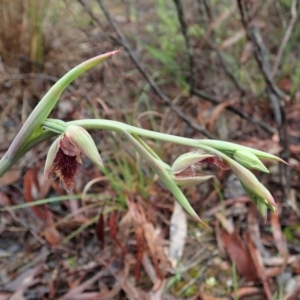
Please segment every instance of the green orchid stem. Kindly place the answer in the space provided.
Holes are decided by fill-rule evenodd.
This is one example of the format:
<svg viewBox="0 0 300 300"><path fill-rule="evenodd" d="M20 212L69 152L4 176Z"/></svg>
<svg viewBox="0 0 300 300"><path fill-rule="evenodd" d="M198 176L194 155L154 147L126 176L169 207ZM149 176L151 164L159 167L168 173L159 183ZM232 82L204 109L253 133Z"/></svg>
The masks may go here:
<svg viewBox="0 0 300 300"><path fill-rule="evenodd" d="M16 163L20 157L21 157L26 153L32 148L38 144L56 135L63 133L68 125L72 125L70 124L81 126L86 129L95 129L108 130L123 134L125 130L129 133L144 137L183 145L196 148L202 148L208 151L212 151L213 148L205 145L205 142L209 142L211 140L199 140L182 137L148 130L125 124L121 122L109 120L99 119L93 119L79 120L67 122L55 119L46 119L43 124L43 126L46 130L41 135L27 143L18 154L13 157L13 159L9 159L5 155L0 161L0 177Z"/></svg>
<svg viewBox="0 0 300 300"><path fill-rule="evenodd" d="M218 155L229 164L236 164L236 162L232 159L222 152L213 147L212 144L219 141L210 140L206 139L192 139L153 131L140 128L120 122L116 121L101 119L86 119L67 122L64 122L60 120L52 119L47 119L44 123L44 127L48 129L55 132L63 133L65 129L68 125L77 125L87 129L110 130L122 134L126 131L128 133L152 139L160 140L165 142L169 142L202 149L216 154ZM231 143L227 143L228 145Z"/></svg>
<svg viewBox="0 0 300 300"><path fill-rule="evenodd" d="M67 125L77 125L89 130L96 129L113 131L122 134L126 131L126 132L147 138L161 140L161 141L175 143L197 148L202 148L211 152L213 148L205 145L205 139L201 140L193 139L157 132L144 129L129 125L121 122L109 120L99 119L88 119L65 122L59 120L53 119L47 119L43 126L49 130L62 133Z"/></svg>

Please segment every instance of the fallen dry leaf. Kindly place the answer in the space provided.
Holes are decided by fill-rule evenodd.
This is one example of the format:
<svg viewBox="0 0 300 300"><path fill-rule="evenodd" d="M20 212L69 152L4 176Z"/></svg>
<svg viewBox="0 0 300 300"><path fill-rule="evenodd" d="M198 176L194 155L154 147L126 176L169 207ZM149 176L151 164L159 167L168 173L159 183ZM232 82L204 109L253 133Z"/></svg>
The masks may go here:
<svg viewBox="0 0 300 300"><path fill-rule="evenodd" d="M177 266L178 261L181 257L183 253L186 238L187 234L187 221L186 214L181 205L176 201L174 203L174 207L173 212L171 217L170 232L170 242L169 255L169 259L173 268Z"/></svg>
<svg viewBox="0 0 300 300"><path fill-rule="evenodd" d="M57 229L55 227L51 226L45 229L43 233L47 241L50 245L55 246L59 244L61 240L61 236Z"/></svg>
<svg viewBox="0 0 300 300"><path fill-rule="evenodd" d="M38 172L36 168L32 168L28 169L24 177L23 183L24 189L24 197L26 201L26 202L30 203L35 201L35 200L39 199L39 193L40 187L37 176L37 172ZM41 219L43 220L47 220L48 219L48 215L46 211L46 205L42 205L44 206L32 206L30 207L35 214Z"/></svg>
<svg viewBox="0 0 300 300"><path fill-rule="evenodd" d="M271 300L272 296L269 284L268 285L268 280L263 263L262 258L259 252L255 247L252 239L250 233L249 233L245 235L245 241L249 250L250 255L257 275L259 279L263 286L265 295L267 300Z"/></svg>
<svg viewBox="0 0 300 300"><path fill-rule="evenodd" d="M263 292L261 288L249 286L244 286L246 287L242 287L238 288L236 295L237 295L238 299L240 299L244 297L253 295L257 294L261 295ZM232 293L232 297L234 297L234 293Z"/></svg>
<svg viewBox="0 0 300 300"><path fill-rule="evenodd" d="M105 224L104 219L102 211L99 215L98 220L96 224L96 235L100 243L100 248L103 249L105 244L105 236L104 232Z"/></svg>
<svg viewBox="0 0 300 300"><path fill-rule="evenodd" d="M278 214L271 213L270 219L272 230L274 240L276 247L278 251L282 256L287 258L288 254L287 249L286 240L283 235L281 228L281 225L278 216Z"/></svg>
<svg viewBox="0 0 300 300"><path fill-rule="evenodd" d="M10 185L16 182L20 179L21 174L21 170L8 170L0 179L0 188L4 187L5 186Z"/></svg>

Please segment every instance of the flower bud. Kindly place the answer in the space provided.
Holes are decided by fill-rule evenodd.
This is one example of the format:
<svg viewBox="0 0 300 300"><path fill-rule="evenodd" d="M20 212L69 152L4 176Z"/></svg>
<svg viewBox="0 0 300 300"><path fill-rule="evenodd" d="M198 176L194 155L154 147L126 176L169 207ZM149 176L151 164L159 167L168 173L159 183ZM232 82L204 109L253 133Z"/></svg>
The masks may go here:
<svg viewBox="0 0 300 300"><path fill-rule="evenodd" d="M99 167L103 167L103 163L96 146L92 138L88 132L83 128L79 126L75 125L69 125L66 129L65 134L66 138L73 144L78 148L80 152L87 156L91 161Z"/></svg>
<svg viewBox="0 0 300 300"><path fill-rule="evenodd" d="M199 146L201 149L201 144L204 145L208 146L217 150L227 155L232 157L236 151L241 151L254 154L257 158L261 159L269 159L278 161L287 164L289 164L282 159L281 158L266 152L258 150L255 149L250 147L244 146L229 142L216 140L210 140L207 139L199 141Z"/></svg>
<svg viewBox="0 0 300 300"><path fill-rule="evenodd" d="M256 155L250 152L243 150L236 150L233 155L233 159L235 160L242 165L247 168L254 169L267 173L269 173L268 169L265 166Z"/></svg>
<svg viewBox="0 0 300 300"><path fill-rule="evenodd" d="M253 173L235 161L231 159L227 161L227 162L234 173L238 178L249 197L254 203L256 205L263 216L265 216L266 212L266 208L269 208L272 212L276 212L276 204L271 194L258 180Z"/></svg>

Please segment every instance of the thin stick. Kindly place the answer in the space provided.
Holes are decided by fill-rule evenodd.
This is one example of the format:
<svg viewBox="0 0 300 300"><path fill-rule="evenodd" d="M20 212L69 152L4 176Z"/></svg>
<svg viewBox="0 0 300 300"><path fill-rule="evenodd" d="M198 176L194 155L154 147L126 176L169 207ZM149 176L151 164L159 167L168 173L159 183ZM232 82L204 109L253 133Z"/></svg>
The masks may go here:
<svg viewBox="0 0 300 300"><path fill-rule="evenodd" d="M188 35L188 27L185 20L184 15L183 9L182 5L181 0L173 0L175 4L178 16L178 17L181 27L182 34L185 40L185 42L188 54L189 64L189 74L188 81L190 85L190 91L192 91L194 87L194 52L192 47L191 46L190 41Z"/></svg>
<svg viewBox="0 0 300 300"><path fill-rule="evenodd" d="M297 0L293 0L291 6L291 13L292 17L290 21L287 29L277 54L272 71L272 76L275 77L278 71L278 67L280 62L285 48L289 40L295 24L297 17L297 9L296 11L297 4Z"/></svg>

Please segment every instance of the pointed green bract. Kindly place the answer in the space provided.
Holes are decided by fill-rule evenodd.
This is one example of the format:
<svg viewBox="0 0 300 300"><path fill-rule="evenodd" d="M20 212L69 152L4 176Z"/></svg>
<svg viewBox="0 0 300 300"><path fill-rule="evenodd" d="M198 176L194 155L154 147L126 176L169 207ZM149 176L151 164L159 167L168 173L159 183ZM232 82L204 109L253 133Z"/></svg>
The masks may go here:
<svg viewBox="0 0 300 300"><path fill-rule="evenodd" d="M237 176L248 195L253 200L256 205L260 204L259 208L262 204L257 201L264 203L271 211L276 212L276 204L271 194L258 180L253 173L238 163L231 159L228 159L227 162L234 173Z"/></svg>
<svg viewBox="0 0 300 300"><path fill-rule="evenodd" d="M171 170L172 174L176 174L181 172L190 167L208 158L214 157L214 155L209 154L205 154L197 152L188 152L190 153L186 153L178 157L173 164Z"/></svg>
<svg viewBox="0 0 300 300"><path fill-rule="evenodd" d="M192 176L178 176L170 174L172 179L178 186L187 187L196 185L201 184L210 179L216 176L212 175Z"/></svg>
<svg viewBox="0 0 300 300"><path fill-rule="evenodd" d="M69 141L70 140L80 151L82 153L88 157L91 161L99 167L103 167L103 163L94 141L88 132L83 128L79 126L75 125L70 125L66 128L65 135Z"/></svg>
<svg viewBox="0 0 300 300"><path fill-rule="evenodd" d="M254 169L267 173L269 173L268 169L265 166L260 160L257 156L250 152L242 150L236 150L233 155L233 159L235 160L242 165L247 168Z"/></svg>

